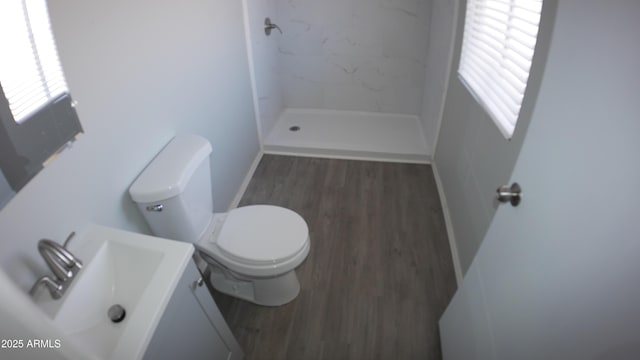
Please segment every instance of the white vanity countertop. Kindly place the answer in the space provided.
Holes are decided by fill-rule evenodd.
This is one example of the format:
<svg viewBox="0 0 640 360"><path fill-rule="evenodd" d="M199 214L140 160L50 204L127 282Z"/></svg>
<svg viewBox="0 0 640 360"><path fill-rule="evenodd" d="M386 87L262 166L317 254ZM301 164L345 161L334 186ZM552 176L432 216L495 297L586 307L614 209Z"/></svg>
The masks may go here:
<svg viewBox="0 0 640 360"><path fill-rule="evenodd" d="M97 359L141 359L176 287L194 252L191 244L126 231L93 224L88 224L70 241L69 251L83 262L83 267L65 295L60 300L52 300L46 291L41 291L35 301L61 330L81 349ZM106 317L108 307L116 303L121 304L127 312L125 319L120 323L114 324Z"/></svg>

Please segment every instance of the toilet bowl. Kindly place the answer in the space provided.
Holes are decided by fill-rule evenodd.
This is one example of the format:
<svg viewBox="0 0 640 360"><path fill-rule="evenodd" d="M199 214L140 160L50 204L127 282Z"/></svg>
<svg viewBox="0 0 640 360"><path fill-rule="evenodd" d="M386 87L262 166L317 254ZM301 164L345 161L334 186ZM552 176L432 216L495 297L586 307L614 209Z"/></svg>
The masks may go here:
<svg viewBox="0 0 640 360"><path fill-rule="evenodd" d="M310 244L306 222L297 213L281 207L266 205L255 205L235 209L225 214L215 214L208 229L202 238L195 245L201 257L209 264L211 271L211 283L218 291L263 305L281 305L289 302L297 296L300 287L294 271L305 259L309 252Z"/></svg>
<svg viewBox="0 0 640 360"><path fill-rule="evenodd" d="M296 212L282 207L269 205L256 205L241 207L225 213L213 213L209 157L212 145L205 139L194 135L180 135L171 140L143 171L131 186L129 192L153 232L157 236L193 243L201 257L209 265L211 285L218 291L261 305L276 306L288 303L296 297L300 289L295 270L307 257L310 247L309 231L305 220Z"/></svg>

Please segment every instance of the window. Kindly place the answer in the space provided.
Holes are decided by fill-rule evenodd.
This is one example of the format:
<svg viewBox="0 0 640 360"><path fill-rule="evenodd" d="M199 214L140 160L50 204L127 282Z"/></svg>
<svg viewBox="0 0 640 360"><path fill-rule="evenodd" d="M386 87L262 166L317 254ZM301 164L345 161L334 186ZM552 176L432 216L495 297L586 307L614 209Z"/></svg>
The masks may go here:
<svg viewBox="0 0 640 360"><path fill-rule="evenodd" d="M27 0L9 1L3 0L2 19L0 27L0 40L4 49L13 56L3 56L0 60L0 80L15 121L21 123L38 110L55 99L68 92L51 32L50 25L46 4L44 0Z"/></svg>
<svg viewBox="0 0 640 360"><path fill-rule="evenodd" d="M519 115L528 80L536 43L543 0L468 0L467 5L462 48L458 72L463 82L480 103L488 112L506 138L512 137Z"/></svg>
<svg viewBox="0 0 640 360"><path fill-rule="evenodd" d="M4 54L0 58L0 169L5 179L0 178L0 207L42 169L48 159L76 137L82 129L71 99L59 60L51 29L46 0L0 0L0 53Z"/></svg>

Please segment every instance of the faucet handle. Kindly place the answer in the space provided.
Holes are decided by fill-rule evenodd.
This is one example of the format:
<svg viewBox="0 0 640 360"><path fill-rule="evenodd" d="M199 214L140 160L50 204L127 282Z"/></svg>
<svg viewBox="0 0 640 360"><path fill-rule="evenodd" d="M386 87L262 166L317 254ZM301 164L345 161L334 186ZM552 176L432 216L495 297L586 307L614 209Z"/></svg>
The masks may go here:
<svg viewBox="0 0 640 360"><path fill-rule="evenodd" d="M276 29L282 34L283 33L279 26L277 24L273 23L269 17L266 17L264 23L265 27L264 28L265 34L268 36L270 36L271 32L271 30Z"/></svg>
<svg viewBox="0 0 640 360"><path fill-rule="evenodd" d="M68 245L69 243L76 234L75 231L72 231L68 236L65 241L64 240L63 247L66 249L68 249Z"/></svg>
<svg viewBox="0 0 640 360"><path fill-rule="evenodd" d="M48 276L44 276L39 279L36 282L29 291L29 295L33 297L36 293L38 289L42 286L46 287L49 291L51 295L54 300L61 298L65 290L65 288L63 284L56 281L52 279Z"/></svg>

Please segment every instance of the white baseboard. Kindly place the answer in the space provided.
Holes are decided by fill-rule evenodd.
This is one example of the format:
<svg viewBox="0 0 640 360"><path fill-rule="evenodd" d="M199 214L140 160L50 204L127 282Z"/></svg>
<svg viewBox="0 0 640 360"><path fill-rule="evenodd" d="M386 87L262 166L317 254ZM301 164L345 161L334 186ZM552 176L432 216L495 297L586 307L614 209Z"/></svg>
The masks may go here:
<svg viewBox="0 0 640 360"><path fill-rule="evenodd" d="M459 256L455 238L454 231L449 208L440 176L435 161L432 164L433 172L440 199L448 237L456 279L459 288L462 283L463 275Z"/></svg>
<svg viewBox="0 0 640 360"><path fill-rule="evenodd" d="M229 206L227 210L228 211L232 210L238 206L249 184L257 167L261 160L263 155L263 151L261 149L256 156L248 171L243 180L237 192Z"/></svg>

